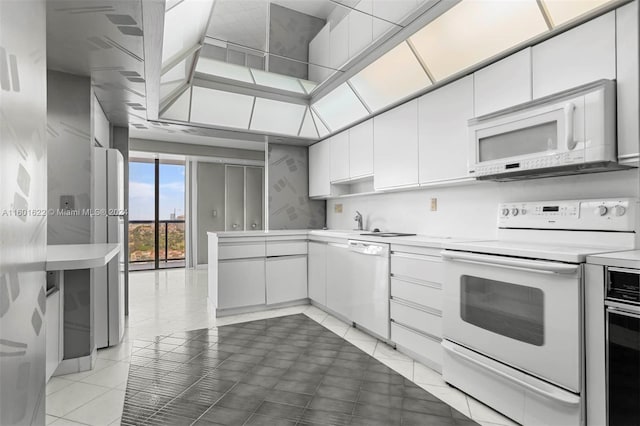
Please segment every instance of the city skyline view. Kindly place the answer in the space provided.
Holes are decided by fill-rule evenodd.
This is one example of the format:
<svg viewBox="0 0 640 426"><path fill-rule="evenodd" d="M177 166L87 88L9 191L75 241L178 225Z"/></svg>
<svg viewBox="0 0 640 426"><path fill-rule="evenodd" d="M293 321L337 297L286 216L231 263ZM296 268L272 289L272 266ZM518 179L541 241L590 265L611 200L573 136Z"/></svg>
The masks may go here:
<svg viewBox="0 0 640 426"><path fill-rule="evenodd" d="M129 220L154 220L154 198L155 194L154 187L154 163L136 162L131 161L129 165ZM161 164L159 175L159 220L170 220L175 212L175 217L184 216L185 190L185 165Z"/></svg>

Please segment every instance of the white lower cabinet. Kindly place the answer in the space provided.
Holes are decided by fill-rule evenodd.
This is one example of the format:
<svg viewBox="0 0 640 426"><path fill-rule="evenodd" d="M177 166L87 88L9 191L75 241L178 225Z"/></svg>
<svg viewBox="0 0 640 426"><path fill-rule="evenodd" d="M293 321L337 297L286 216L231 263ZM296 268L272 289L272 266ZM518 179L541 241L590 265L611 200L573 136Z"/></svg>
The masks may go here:
<svg viewBox="0 0 640 426"><path fill-rule="evenodd" d="M347 319L353 319L353 312L351 300L354 298L353 289L350 283L349 271L350 266L349 252L347 244L339 244L329 243L327 246L327 262L326 285L326 306L333 311Z"/></svg>
<svg viewBox="0 0 640 426"><path fill-rule="evenodd" d="M237 308L265 304L266 300L265 295L265 258L258 258L255 259L222 260L218 262L218 309L224 309Z"/></svg>
<svg viewBox="0 0 640 426"><path fill-rule="evenodd" d="M269 305L292 301L305 299L308 297L307 288L307 259L306 255L301 255L297 256L287 256L266 258L266 303Z"/></svg>
<svg viewBox="0 0 640 426"><path fill-rule="evenodd" d="M405 246L399 248L392 245L391 264L390 316L391 320L391 340L397 345L399 350L407 353L432 368L441 371L442 365L442 349L440 343L442 339L442 300L443 264L437 249L414 248Z"/></svg>
<svg viewBox="0 0 640 426"><path fill-rule="evenodd" d="M308 295L311 300L321 305L326 305L327 268L327 244L311 241L309 241L308 246Z"/></svg>

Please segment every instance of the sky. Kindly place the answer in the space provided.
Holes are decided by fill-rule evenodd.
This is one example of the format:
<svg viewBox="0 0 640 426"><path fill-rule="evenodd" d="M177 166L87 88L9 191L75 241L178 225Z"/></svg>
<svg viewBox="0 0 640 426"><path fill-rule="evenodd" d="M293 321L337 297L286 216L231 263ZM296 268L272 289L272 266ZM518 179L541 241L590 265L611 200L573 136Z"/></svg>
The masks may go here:
<svg viewBox="0 0 640 426"><path fill-rule="evenodd" d="M154 163L129 162L129 220L154 220ZM175 208L176 216L184 215L185 177L185 169L184 165L160 164L160 201L159 206L160 220L169 219Z"/></svg>

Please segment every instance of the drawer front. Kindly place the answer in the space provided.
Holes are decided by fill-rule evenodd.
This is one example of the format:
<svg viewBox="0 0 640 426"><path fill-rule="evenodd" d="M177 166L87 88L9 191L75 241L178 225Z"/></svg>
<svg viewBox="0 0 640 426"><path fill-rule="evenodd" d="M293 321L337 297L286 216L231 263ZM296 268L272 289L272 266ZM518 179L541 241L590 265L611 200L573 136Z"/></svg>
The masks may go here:
<svg viewBox="0 0 640 426"><path fill-rule="evenodd" d="M247 258L265 257L265 242L248 242L246 243L235 243L229 244L223 243L219 244L218 251L218 260L236 259Z"/></svg>
<svg viewBox="0 0 640 426"><path fill-rule="evenodd" d="M393 276L404 277L425 282L442 283L444 279L444 270L441 258L416 255L401 253L393 253L391 256L391 273Z"/></svg>
<svg viewBox="0 0 640 426"><path fill-rule="evenodd" d="M409 329L405 327L391 322L391 340L399 346L403 347L419 355L432 361L436 364L440 366L442 365L442 349L440 341L426 336Z"/></svg>
<svg viewBox="0 0 640 426"><path fill-rule="evenodd" d="M431 286L404 281L396 278L391 278L391 297L402 299L413 303L418 304L442 313L442 289Z"/></svg>
<svg viewBox="0 0 640 426"><path fill-rule="evenodd" d="M391 319L396 322L410 327L417 330L438 338L442 338L442 317L425 311L402 304L392 300L390 304Z"/></svg>
<svg viewBox="0 0 640 426"><path fill-rule="evenodd" d="M307 254L307 240L296 240L294 241L267 241L266 246L266 256L276 256L299 255Z"/></svg>

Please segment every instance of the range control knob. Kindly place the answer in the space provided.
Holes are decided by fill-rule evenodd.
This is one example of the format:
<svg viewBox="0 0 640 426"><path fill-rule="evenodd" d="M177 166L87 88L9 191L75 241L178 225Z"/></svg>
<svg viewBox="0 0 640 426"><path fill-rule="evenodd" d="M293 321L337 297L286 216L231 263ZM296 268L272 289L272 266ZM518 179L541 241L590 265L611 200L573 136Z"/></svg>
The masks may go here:
<svg viewBox="0 0 640 426"><path fill-rule="evenodd" d="M517 216L519 214L519 210L517 208L513 208L511 211L511 213L513 216Z"/></svg>
<svg viewBox="0 0 640 426"><path fill-rule="evenodd" d="M509 209L505 208L503 208L501 214L502 212L502 216L508 216L509 214Z"/></svg>
<svg viewBox="0 0 640 426"><path fill-rule="evenodd" d="M520 210L521 215L525 215L527 214L527 210L523 208L523 209Z"/></svg>
<svg viewBox="0 0 640 426"><path fill-rule="evenodd" d="M626 209L625 207L620 205L616 205L613 209L614 214L617 216L622 216L626 213Z"/></svg>
<svg viewBox="0 0 640 426"><path fill-rule="evenodd" d="M597 216L604 216L608 213L608 209L606 206L602 205L599 206L595 208L594 214Z"/></svg>

